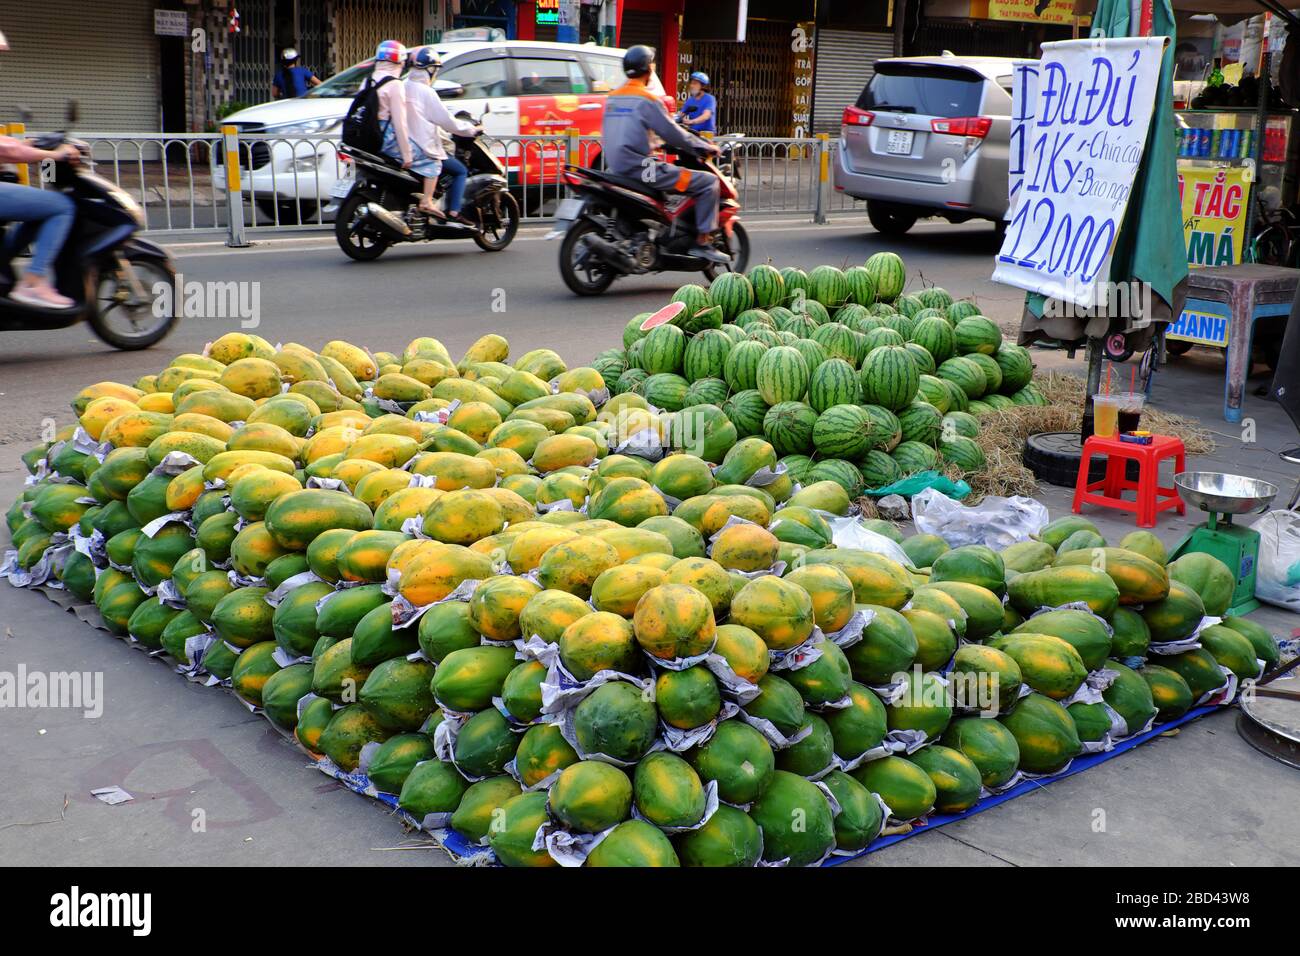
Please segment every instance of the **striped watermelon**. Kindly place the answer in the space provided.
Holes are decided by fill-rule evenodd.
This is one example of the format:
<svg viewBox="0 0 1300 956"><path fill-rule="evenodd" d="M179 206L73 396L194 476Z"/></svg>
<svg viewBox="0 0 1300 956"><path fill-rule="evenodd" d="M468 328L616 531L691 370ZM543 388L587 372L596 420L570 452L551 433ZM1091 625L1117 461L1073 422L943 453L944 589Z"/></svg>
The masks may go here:
<svg viewBox="0 0 1300 956"><path fill-rule="evenodd" d="M775 329L762 326L752 326L747 333L747 338L751 340L759 342L769 348L781 344L781 340Z"/></svg>
<svg viewBox="0 0 1300 956"><path fill-rule="evenodd" d="M813 331L820 326L811 317L806 314L787 313L788 317L784 316L777 322L776 327L778 331L785 331L794 333L799 337L810 337Z"/></svg>
<svg viewBox="0 0 1300 956"><path fill-rule="evenodd" d="M830 314L826 307L816 299L804 296L800 292L790 303L791 310L797 313L805 315L818 326L831 322Z"/></svg>
<svg viewBox="0 0 1300 956"><path fill-rule="evenodd" d="M769 319L768 324L774 328L781 327L779 325L788 323L794 315L792 311L784 306L776 306L764 313Z"/></svg>
<svg viewBox="0 0 1300 956"><path fill-rule="evenodd" d="M970 414L981 417L995 410L992 406L981 400L974 399L969 402L967 407Z"/></svg>
<svg viewBox="0 0 1300 956"><path fill-rule="evenodd" d="M680 411L686 404L686 397L690 384L682 376L672 373L651 374L644 382L642 393L650 405L669 411Z"/></svg>
<svg viewBox="0 0 1300 956"><path fill-rule="evenodd" d="M767 412L763 421L763 434L779 456L810 453L813 449L814 427L818 420L818 414L809 406L797 401L786 401L772 406Z"/></svg>
<svg viewBox="0 0 1300 956"><path fill-rule="evenodd" d="M1048 404L1046 397L1041 392L1034 383L1031 383L1015 393L1011 397L1014 404L1030 406L1044 406Z"/></svg>
<svg viewBox="0 0 1300 956"><path fill-rule="evenodd" d="M918 399L927 402L935 407L942 413L947 413L951 406L951 395L947 386L942 379L930 374L923 374L919 377Z"/></svg>
<svg viewBox="0 0 1300 956"><path fill-rule="evenodd" d="M840 269L829 265L820 265L813 269L808 278L811 297L830 309L837 309L849 299L850 287L848 280Z"/></svg>
<svg viewBox="0 0 1300 956"><path fill-rule="evenodd" d="M730 390L725 381L720 378L701 378L692 382L686 394L685 407L704 404L720 406L724 403L729 394Z"/></svg>
<svg viewBox="0 0 1300 956"><path fill-rule="evenodd" d="M733 321L739 315L754 306L756 297L750 281L744 274L732 272L721 272L711 283L708 290L708 295L713 305L720 307L725 321Z"/></svg>
<svg viewBox="0 0 1300 956"><path fill-rule="evenodd" d="M950 401L949 406L950 411L966 411L970 398L958 382L946 379L940 378L948 389Z"/></svg>
<svg viewBox="0 0 1300 956"><path fill-rule="evenodd" d="M830 458L859 459L870 449L871 419L865 409L855 404L842 404L829 407L817 417L812 433L812 441L819 455Z"/></svg>
<svg viewBox="0 0 1300 956"><path fill-rule="evenodd" d="M599 353L592 362L592 367L608 382L615 381L627 367L627 355L625 351L617 349L610 349Z"/></svg>
<svg viewBox="0 0 1300 956"><path fill-rule="evenodd" d="M955 465L961 469L964 473L968 474L984 469L986 462L985 457L977 442L973 439L962 436L958 436L948 441L942 442L939 447L939 451L944 461Z"/></svg>
<svg viewBox="0 0 1300 956"><path fill-rule="evenodd" d="M898 332L902 336L904 340L910 340L912 334L915 326L915 319L900 313L882 317L883 326Z"/></svg>
<svg viewBox="0 0 1300 956"><path fill-rule="evenodd" d="M669 303L681 302L687 307L673 320L674 324L680 324L688 318L710 307L714 304L710 298L708 290L699 285L692 284L679 287L670 298Z"/></svg>
<svg viewBox="0 0 1300 956"><path fill-rule="evenodd" d="M642 368L642 354L644 347L644 339L637 339L627 351L629 368Z"/></svg>
<svg viewBox="0 0 1300 956"><path fill-rule="evenodd" d="M682 366L686 344L686 336L682 329L672 324L666 324L655 327L647 334L641 345L640 363L651 375L668 372L677 372Z"/></svg>
<svg viewBox="0 0 1300 956"><path fill-rule="evenodd" d="M756 387L769 406L786 401L797 401L803 398L807 390L809 375L807 364L798 350L788 346L780 346L768 350L759 360L756 375Z"/></svg>
<svg viewBox="0 0 1300 956"><path fill-rule="evenodd" d="M1022 346L1004 342L993 356L1002 371L1002 382L999 390L1004 394L1013 394L1032 382L1033 366L1029 351Z"/></svg>
<svg viewBox="0 0 1300 956"><path fill-rule="evenodd" d="M786 469L793 481L800 483L805 483L808 472L814 464L809 456L801 454L796 454L783 457L779 461Z"/></svg>
<svg viewBox="0 0 1300 956"><path fill-rule="evenodd" d="M747 330L752 326L775 327L775 320L771 314L761 309L750 309L739 314L736 318L734 325Z"/></svg>
<svg viewBox="0 0 1300 956"><path fill-rule="evenodd" d="M888 327L887 322L888 316L879 316L868 312L865 316L855 315L853 323L849 327L861 334L865 334L875 329Z"/></svg>
<svg viewBox="0 0 1300 956"><path fill-rule="evenodd" d="M763 424L768 406L757 389L747 389L733 394L723 406L723 411L736 428L738 437L744 438L763 434Z"/></svg>
<svg viewBox="0 0 1300 956"><path fill-rule="evenodd" d="M927 308L943 310L953 303L952 296L945 290L935 285L921 290L917 296Z"/></svg>
<svg viewBox="0 0 1300 956"><path fill-rule="evenodd" d="M1000 390L1002 385L1002 373L1001 368L994 358L984 353L974 352L962 357L976 363L981 369L985 376L985 388L984 395L988 396L994 394Z"/></svg>
<svg viewBox="0 0 1300 956"><path fill-rule="evenodd" d="M858 324L870 318L871 314L865 306L850 302L838 309L832 317L833 321L844 325L855 330L866 331L858 328Z"/></svg>
<svg viewBox="0 0 1300 956"><path fill-rule="evenodd" d="M874 404L865 404L864 408L872 420L872 427L870 435L872 447L887 452L892 451L902 440L901 425L897 416L890 410Z"/></svg>
<svg viewBox="0 0 1300 956"><path fill-rule="evenodd" d="M865 488L871 490L882 488L889 485L903 477L903 472L895 459L885 452L875 449L870 449L857 464L863 477Z"/></svg>
<svg viewBox="0 0 1300 956"><path fill-rule="evenodd" d="M953 411L944 416L941 430L941 434L944 440L950 441L954 438L961 437L975 438L979 435L980 425L979 420L969 413Z"/></svg>
<svg viewBox="0 0 1300 956"><path fill-rule="evenodd" d="M903 260L897 254L890 252L878 252L869 257L864 266L874 281L877 298L885 302L892 302L902 293L906 280L906 274Z"/></svg>
<svg viewBox="0 0 1300 956"><path fill-rule="evenodd" d="M869 311L874 315L882 317L890 315L897 314L898 310L888 303L878 301L868 307Z"/></svg>
<svg viewBox="0 0 1300 956"><path fill-rule="evenodd" d="M844 271L844 275L848 283L849 291L849 301L864 306L870 306L876 299L877 293L875 279L871 271L863 266L854 266Z"/></svg>
<svg viewBox="0 0 1300 956"><path fill-rule="evenodd" d="M825 459L814 464L807 473L807 484L825 480L833 481L842 486L852 500L861 494L863 486L862 474L853 463L838 459Z"/></svg>
<svg viewBox="0 0 1300 956"><path fill-rule="evenodd" d="M936 373L938 377L955 382L969 398L977 398L984 393L987 383L983 370L978 364L965 357L954 357L940 364Z"/></svg>
<svg viewBox="0 0 1300 956"><path fill-rule="evenodd" d="M931 375L937 369L933 356L924 347L912 342L908 342L904 346L917 364L918 371L923 375Z"/></svg>
<svg viewBox="0 0 1300 956"><path fill-rule="evenodd" d="M987 395L981 400L996 410L1003 410L1011 407L1015 407L1015 404L1006 394L993 394Z"/></svg>
<svg viewBox="0 0 1300 956"><path fill-rule="evenodd" d="M809 404L818 412L823 412L834 405L857 404L861 401L861 389L857 374L853 364L841 358L830 358L811 371L808 389Z"/></svg>
<svg viewBox="0 0 1300 956"><path fill-rule="evenodd" d="M892 451L892 456L902 472L906 475L937 468L940 460L939 453L931 446L917 442L902 442Z"/></svg>
<svg viewBox="0 0 1300 956"><path fill-rule="evenodd" d="M618 377L611 391L616 395L631 392L641 395L641 388L648 375L644 370L637 368L629 368Z"/></svg>
<svg viewBox="0 0 1300 956"><path fill-rule="evenodd" d="M724 323L723 318L723 311L720 307L713 305L690 316L682 321L673 323L679 325L689 335L693 335L703 330L710 329L720 329Z"/></svg>
<svg viewBox="0 0 1300 956"><path fill-rule="evenodd" d="M721 331L726 334L733 345L741 341L745 340L746 336L745 330L741 326L728 323L723 325Z"/></svg>
<svg viewBox="0 0 1300 956"><path fill-rule="evenodd" d="M777 269L769 264L761 264L752 268L747 274L753 293L755 305L762 310L781 304L785 296L785 284L781 274Z"/></svg>
<svg viewBox="0 0 1300 956"><path fill-rule="evenodd" d="M782 278L784 294L783 302L787 304L799 296L801 291L804 297L811 296L808 274L802 270L794 267L787 267L780 270L780 274Z"/></svg>
<svg viewBox="0 0 1300 956"><path fill-rule="evenodd" d="M909 340L927 349L938 365L955 355L956 346L954 330L945 319L937 317L920 318L915 324Z"/></svg>
<svg viewBox="0 0 1300 956"><path fill-rule="evenodd" d="M962 300L951 303L945 310L945 314L950 324L954 326L962 319L970 316L982 314L979 308L972 300Z"/></svg>
<svg viewBox="0 0 1300 956"><path fill-rule="evenodd" d="M828 360L829 354L819 343L809 338L796 339L792 344L803 356L808 367L810 375L822 364Z"/></svg>
<svg viewBox="0 0 1300 956"><path fill-rule="evenodd" d="M897 311L909 317L913 316L925 308L924 304L914 295L909 294L905 295L901 295L894 301L893 305Z"/></svg>
<svg viewBox="0 0 1300 956"><path fill-rule="evenodd" d="M651 313L639 313L628 322L623 331L622 337L624 349L630 349L634 342L644 337L646 333L641 331L640 326L644 320L650 317Z"/></svg>
<svg viewBox="0 0 1300 956"><path fill-rule="evenodd" d="M724 333L718 330L704 330L690 339L686 346L682 363L682 367L685 378L692 382L708 378L721 378L726 358L732 347L731 339Z"/></svg>
<svg viewBox="0 0 1300 956"><path fill-rule="evenodd" d="M831 358L838 358L857 366L858 346L852 330L846 326L832 322L820 326L814 330L811 338L823 347Z"/></svg>
<svg viewBox="0 0 1300 956"><path fill-rule="evenodd" d="M967 316L959 321L954 329L955 340L958 352L964 355L975 352L991 355L995 354L1002 342L1001 332L997 325L982 315Z"/></svg>
<svg viewBox="0 0 1300 956"><path fill-rule="evenodd" d="M904 441L916 441L933 446L939 439L942 425L942 415L936 407L922 401L915 401L898 413Z"/></svg>
<svg viewBox="0 0 1300 956"><path fill-rule="evenodd" d="M882 327L866 333L865 351L869 353L878 348L889 346L903 347L906 343L906 339L901 333L892 328Z"/></svg>
<svg viewBox="0 0 1300 956"><path fill-rule="evenodd" d="M777 330L778 344L790 346L800 338L793 332L788 330Z"/></svg>
<svg viewBox="0 0 1300 956"><path fill-rule="evenodd" d="M863 363L860 374L864 402L880 405L893 411L906 407L915 397L919 383L919 373L913 360L904 347L887 345L870 351Z"/></svg>
<svg viewBox="0 0 1300 956"><path fill-rule="evenodd" d="M758 363L769 347L760 342L749 340L734 344L724 362L723 377L732 391L737 392L755 388Z"/></svg>

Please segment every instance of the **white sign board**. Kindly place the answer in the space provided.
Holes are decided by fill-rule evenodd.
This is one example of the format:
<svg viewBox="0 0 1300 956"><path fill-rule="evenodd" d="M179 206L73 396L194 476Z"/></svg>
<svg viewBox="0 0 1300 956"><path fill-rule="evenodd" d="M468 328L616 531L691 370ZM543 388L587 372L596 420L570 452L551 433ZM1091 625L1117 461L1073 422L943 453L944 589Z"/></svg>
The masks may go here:
<svg viewBox="0 0 1300 956"><path fill-rule="evenodd" d="M1144 150L1151 119L1165 37L1074 40L1044 43L1036 77L1026 68L1015 73L1009 187L1012 191L1011 216L992 279L1089 309L1107 298L1099 284L1108 281L1111 255Z"/></svg>
<svg viewBox="0 0 1300 956"><path fill-rule="evenodd" d="M189 33L187 12L183 10L172 10L154 9L154 33L158 36L188 37Z"/></svg>

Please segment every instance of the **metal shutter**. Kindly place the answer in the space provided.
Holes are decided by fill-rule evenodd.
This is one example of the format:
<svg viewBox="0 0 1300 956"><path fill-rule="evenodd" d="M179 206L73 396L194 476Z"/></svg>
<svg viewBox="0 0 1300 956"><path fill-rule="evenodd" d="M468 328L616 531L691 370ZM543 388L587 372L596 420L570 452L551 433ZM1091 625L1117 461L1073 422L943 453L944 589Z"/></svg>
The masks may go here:
<svg viewBox="0 0 1300 956"><path fill-rule="evenodd" d="M75 127L82 132L116 131L147 132L161 130L159 91L158 41L153 33L153 0L115 0L111 10L89 10L86 3L75 0L45 0L1 24L11 47L0 62L1 120L17 121L20 104L34 112L28 129L43 131L63 129L67 102L74 98L78 103L79 117Z"/></svg>
<svg viewBox="0 0 1300 956"><path fill-rule="evenodd" d="M340 70L373 56L378 43L386 39L395 39L408 46L420 43L423 36L423 20L420 0L335 0L338 66Z"/></svg>
<svg viewBox="0 0 1300 956"><path fill-rule="evenodd" d="M624 9L622 16L622 22L619 39L620 46L625 49L638 44L653 46L657 49L662 45L662 17L659 13Z"/></svg>
<svg viewBox="0 0 1300 956"><path fill-rule="evenodd" d="M815 133L838 133L843 109L855 103L874 71L875 61L894 55L894 35L890 33L872 33L838 30L821 30L816 33L813 129Z"/></svg>

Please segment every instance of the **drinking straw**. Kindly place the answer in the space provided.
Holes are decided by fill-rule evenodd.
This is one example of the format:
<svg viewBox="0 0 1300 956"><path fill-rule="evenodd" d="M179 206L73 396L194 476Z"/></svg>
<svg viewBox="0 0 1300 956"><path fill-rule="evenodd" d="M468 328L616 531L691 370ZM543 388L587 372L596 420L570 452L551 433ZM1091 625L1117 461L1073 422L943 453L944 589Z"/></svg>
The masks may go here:
<svg viewBox="0 0 1300 956"><path fill-rule="evenodd" d="M1107 374L1104 389L1104 394L1108 396L1112 370L1113 366L1111 363L1107 363Z"/></svg>
<svg viewBox="0 0 1300 956"><path fill-rule="evenodd" d="M1136 366L1131 366L1130 371L1130 393L1135 393L1136 389L1135 386Z"/></svg>

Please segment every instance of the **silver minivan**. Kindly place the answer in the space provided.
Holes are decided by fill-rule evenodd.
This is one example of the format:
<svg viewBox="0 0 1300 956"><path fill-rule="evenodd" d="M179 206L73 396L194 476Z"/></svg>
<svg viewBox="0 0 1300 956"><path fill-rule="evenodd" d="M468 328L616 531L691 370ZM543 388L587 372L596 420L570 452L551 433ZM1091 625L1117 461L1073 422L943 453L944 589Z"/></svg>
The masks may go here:
<svg viewBox="0 0 1300 956"><path fill-rule="evenodd" d="M956 223L979 218L990 219L1002 229L1008 209L1008 163L1012 108L1012 58L955 56L947 51L941 55L877 60L874 73L855 104L844 110L834 178L835 189L867 202L869 220L880 233L892 235L904 234L920 217L939 216Z"/></svg>

